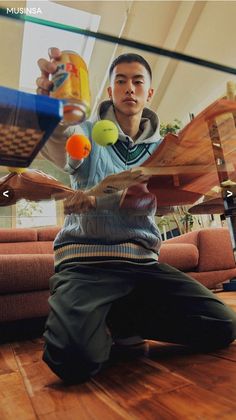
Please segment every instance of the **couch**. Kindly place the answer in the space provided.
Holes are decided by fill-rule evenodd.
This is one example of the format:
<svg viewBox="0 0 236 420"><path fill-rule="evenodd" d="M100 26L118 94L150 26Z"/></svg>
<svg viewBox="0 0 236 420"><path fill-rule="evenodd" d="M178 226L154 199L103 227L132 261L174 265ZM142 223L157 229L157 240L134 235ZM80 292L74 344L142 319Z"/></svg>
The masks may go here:
<svg viewBox="0 0 236 420"><path fill-rule="evenodd" d="M45 317L48 313L49 279L53 273L54 269L53 241L59 229L58 227L36 229L32 228L0 229L0 322L11 321L22 319L27 319L41 317Z"/></svg>
<svg viewBox="0 0 236 420"><path fill-rule="evenodd" d="M0 324L12 321L41 318L45 319L48 313L49 279L54 271L53 242L59 227L49 227L51 228L5 229L0 229ZM159 261L168 263L187 273L205 285L209 288L215 288L216 285L236 276L236 269L228 230L224 228L216 228L196 231L165 241L162 246Z"/></svg>
<svg viewBox="0 0 236 420"><path fill-rule="evenodd" d="M186 273L210 289L215 289L224 282L232 278L236 277L236 267L229 232L227 228L209 228L191 232L168 240L162 244L159 261L166 262L171 265Z"/></svg>

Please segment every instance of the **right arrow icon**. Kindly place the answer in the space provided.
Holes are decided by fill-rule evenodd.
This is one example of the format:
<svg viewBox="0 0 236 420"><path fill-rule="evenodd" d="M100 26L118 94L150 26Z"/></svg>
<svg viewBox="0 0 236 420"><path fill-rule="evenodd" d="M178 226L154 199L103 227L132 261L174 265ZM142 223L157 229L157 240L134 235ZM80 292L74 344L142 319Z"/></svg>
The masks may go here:
<svg viewBox="0 0 236 420"><path fill-rule="evenodd" d="M227 198L232 196L233 194L234 193L228 190L227 191L227 196L226 194Z"/></svg>

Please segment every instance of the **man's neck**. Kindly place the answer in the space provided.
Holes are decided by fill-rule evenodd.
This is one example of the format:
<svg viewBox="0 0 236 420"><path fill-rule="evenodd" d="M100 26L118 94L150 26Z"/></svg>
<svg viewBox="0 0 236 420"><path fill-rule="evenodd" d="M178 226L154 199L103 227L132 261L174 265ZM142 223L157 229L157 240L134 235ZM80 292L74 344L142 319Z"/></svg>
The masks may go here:
<svg viewBox="0 0 236 420"><path fill-rule="evenodd" d="M132 138L133 142L134 141L138 138L140 134L140 130L141 114L134 115L130 116L127 116L121 113L115 109L115 113L116 119L123 132L128 136Z"/></svg>

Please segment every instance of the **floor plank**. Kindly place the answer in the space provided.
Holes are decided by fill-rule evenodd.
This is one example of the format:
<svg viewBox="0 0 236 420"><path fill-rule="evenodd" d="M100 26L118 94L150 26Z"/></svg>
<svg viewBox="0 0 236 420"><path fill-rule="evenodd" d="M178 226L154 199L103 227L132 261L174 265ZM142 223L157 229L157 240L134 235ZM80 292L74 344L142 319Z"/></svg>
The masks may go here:
<svg viewBox="0 0 236 420"><path fill-rule="evenodd" d="M31 402L30 398L25 389L23 380L14 357L12 350L9 345L2 345L0 348L0 419L3 420L23 420L35 420L36 418Z"/></svg>
<svg viewBox="0 0 236 420"><path fill-rule="evenodd" d="M220 292L216 294L221 300L227 304L235 311L236 311L236 292L224 291L225 292Z"/></svg>
<svg viewBox="0 0 236 420"><path fill-rule="evenodd" d="M0 345L0 375L9 373L16 372L18 369L14 356L14 354L9 344L3 344L5 345Z"/></svg>
<svg viewBox="0 0 236 420"><path fill-rule="evenodd" d="M143 359L130 360L128 364L124 361L120 361L113 366L104 371L100 372L93 380L97 385L111 400L115 400L119 405L138 419L143 419L145 413L145 419L155 419L158 412L158 419L173 419L174 413L173 411L159 403L157 395L170 392L192 385L190 381L171 372L162 365Z"/></svg>
<svg viewBox="0 0 236 420"><path fill-rule="evenodd" d="M24 379L27 391L30 396L34 409L39 419L45 419L49 420L58 419L74 419L78 418L78 412L80 420L102 420L106 419L108 420L133 419L133 417L129 417L126 412L113 401L109 400L90 380L88 383L75 386L66 387L62 383L53 373L41 359L41 355L42 340L38 339L33 342L17 343L13 344L14 351Z"/></svg>
<svg viewBox="0 0 236 420"><path fill-rule="evenodd" d="M236 341L234 341L230 346L224 349L220 350L219 350L216 352L212 352L216 357L223 358L229 360L233 362L236 362Z"/></svg>
<svg viewBox="0 0 236 420"><path fill-rule="evenodd" d="M207 390L212 390L218 395L224 396L225 398L229 400L230 406L236 399L236 363L232 363L232 361L217 357L217 353L213 354L184 354L175 354L174 358L172 354L164 353L160 354L155 347L154 351L150 349L149 357L153 360L156 361L169 369L173 372L177 373L197 385ZM236 402L235 405L235 411L236 409Z"/></svg>
<svg viewBox="0 0 236 420"><path fill-rule="evenodd" d="M150 420L161 419L183 419L203 419L234 418L236 412L235 393L230 393L231 388L235 388L236 380L235 372L230 372L230 366L227 365L227 370L217 377L208 372L204 373L204 369L210 358L217 364L218 360L213 356L203 356L199 363L198 355L191 355L191 360L185 363L186 357L184 353L183 358L183 364L187 369L179 368L180 363L177 359L177 368L175 365L175 357L171 364L163 358L157 358L157 363L151 364L149 360L139 360L131 362L128 367L121 364L114 367L109 371L109 375L102 371L94 380L104 391L110 398L115 400L130 413L134 414L137 418ZM191 369L197 356L196 370ZM202 370L199 374L199 366L202 362ZM223 364L232 364L222 360ZM205 375L209 379L204 381ZM209 413L209 417L205 417L206 413ZM169 399L175 403L170 404ZM229 402L229 394L232 398ZM214 397L217 393L217 399ZM226 365L222 366L222 370ZM171 359L173 359L173 352Z"/></svg>
<svg viewBox="0 0 236 420"><path fill-rule="evenodd" d="M159 402L174 412L174 419L183 420L217 420L221 419L234 420L236 415L235 406L229 405L227 401L215 392L210 392L195 385L190 386L192 387L185 387L174 392L170 392L159 395L157 398ZM159 417L149 417L148 414L147 419L156 419Z"/></svg>

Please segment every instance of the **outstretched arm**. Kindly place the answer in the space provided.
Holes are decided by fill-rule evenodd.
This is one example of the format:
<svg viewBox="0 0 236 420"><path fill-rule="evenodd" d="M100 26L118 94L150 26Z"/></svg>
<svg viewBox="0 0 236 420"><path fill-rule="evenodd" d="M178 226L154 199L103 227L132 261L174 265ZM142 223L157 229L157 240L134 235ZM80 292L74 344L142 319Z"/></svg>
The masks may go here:
<svg viewBox="0 0 236 420"><path fill-rule="evenodd" d="M53 163L62 170L66 164L66 159L65 146L67 138L71 135L71 129L58 125L49 139L38 155L38 157L45 158ZM36 80L36 84L37 88L36 92L40 95L45 95L49 96L51 90L53 86L53 83L50 79L51 75L57 70L57 62L61 56L61 51L57 48L49 48L49 60L44 58L40 58L37 63L41 74Z"/></svg>

